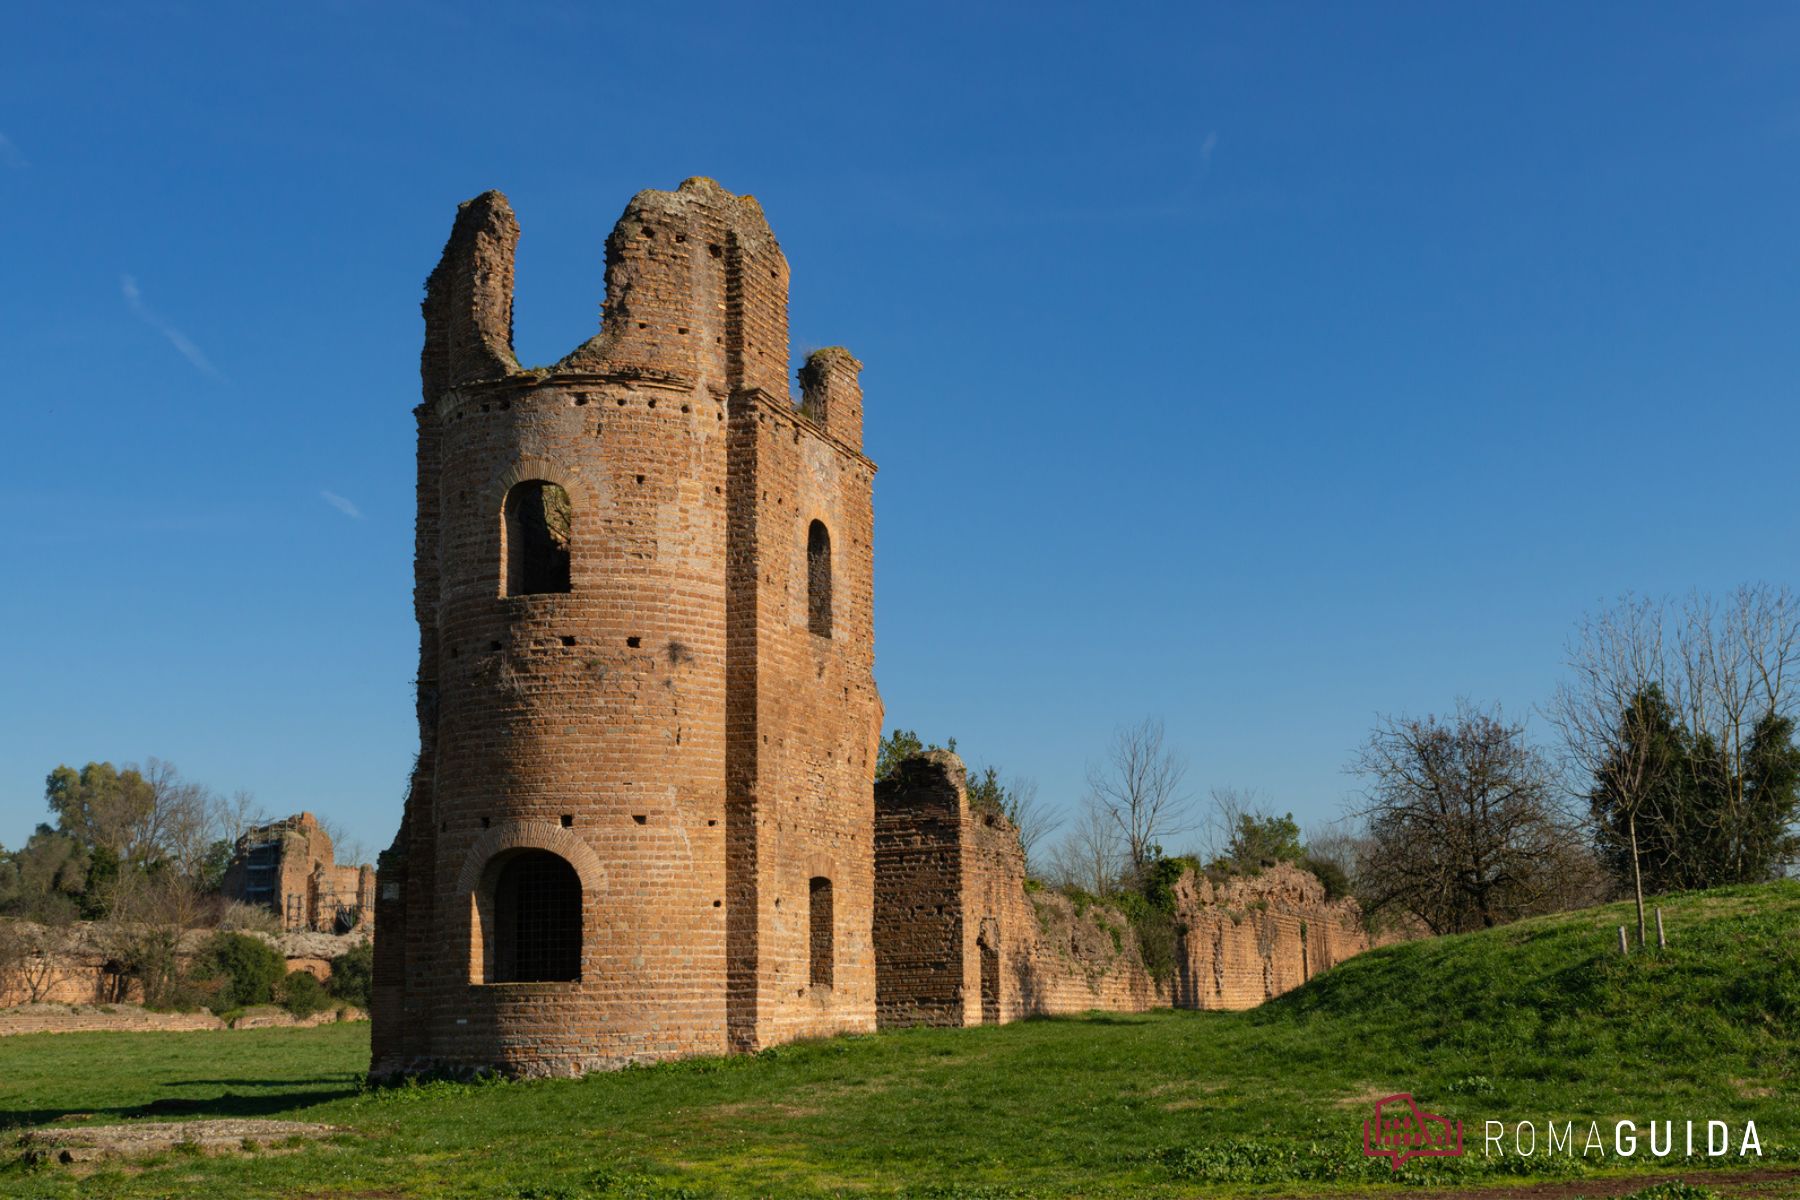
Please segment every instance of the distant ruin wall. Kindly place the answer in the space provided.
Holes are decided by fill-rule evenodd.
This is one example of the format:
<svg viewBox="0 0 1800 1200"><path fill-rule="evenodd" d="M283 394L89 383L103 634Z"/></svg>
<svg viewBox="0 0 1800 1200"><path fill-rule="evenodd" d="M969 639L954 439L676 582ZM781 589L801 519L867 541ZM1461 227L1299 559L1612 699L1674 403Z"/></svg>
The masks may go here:
<svg viewBox="0 0 1800 1200"><path fill-rule="evenodd" d="M313 813L303 812L282 820L253 828L238 838L220 887L226 897L274 913L282 929L291 932L347 933L369 927L374 919L375 870L369 865L337 865L331 838Z"/></svg>
<svg viewBox="0 0 1800 1200"><path fill-rule="evenodd" d="M144 999L140 981L120 971L119 962L107 941L118 933L87 922L56 928L9 921L0 935L9 935L29 952L0 957L0 1010L31 1004L88 1005L135 1003ZM366 933L339 936L309 933L274 935L254 933L283 953L288 971L305 970L323 982L329 979L332 959L371 939ZM214 931L194 930L183 936L180 952L184 957L195 953Z"/></svg>
<svg viewBox="0 0 1800 1200"><path fill-rule="evenodd" d="M294 1016L274 1006L259 1006L228 1021L210 1012L164 1012L147 1010L135 1004L101 1005L41 1003L0 1010L0 1037L47 1033L116 1032L185 1032L303 1027L366 1019L358 1009L335 1006L302 1018Z"/></svg>
<svg viewBox="0 0 1800 1200"><path fill-rule="evenodd" d="M1079 903L1062 894L1027 887L1024 859L1016 831L1002 815L970 810L963 766L954 754L938 751L910 758L876 788L876 904L877 1010L880 1026L996 1024L1032 1016L1099 1010L1138 1011L1159 1007L1238 1009L1253 1007L1366 948L1369 941L1354 900L1326 901L1323 887L1312 874L1287 865L1218 883L1187 873L1175 885L1177 939L1174 968L1163 980L1147 971L1135 931L1123 913L1103 903Z"/></svg>

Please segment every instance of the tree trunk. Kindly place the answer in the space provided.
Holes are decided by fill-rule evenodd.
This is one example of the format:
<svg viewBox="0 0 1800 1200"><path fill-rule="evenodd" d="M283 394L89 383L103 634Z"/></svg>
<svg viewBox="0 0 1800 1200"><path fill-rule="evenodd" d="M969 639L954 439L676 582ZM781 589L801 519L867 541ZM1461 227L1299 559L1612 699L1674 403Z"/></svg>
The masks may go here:
<svg viewBox="0 0 1800 1200"><path fill-rule="evenodd" d="M1628 813L1628 830L1631 848L1637 921L1640 949L1646 945L1646 927L1643 892L1638 846L1635 831L1635 811Z"/></svg>

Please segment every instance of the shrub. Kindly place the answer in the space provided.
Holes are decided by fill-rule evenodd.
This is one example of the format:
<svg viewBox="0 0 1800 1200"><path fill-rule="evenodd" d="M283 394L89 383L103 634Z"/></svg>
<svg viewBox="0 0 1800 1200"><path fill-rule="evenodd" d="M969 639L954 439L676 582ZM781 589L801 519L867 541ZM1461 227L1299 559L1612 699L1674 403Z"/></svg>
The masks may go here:
<svg viewBox="0 0 1800 1200"><path fill-rule="evenodd" d="M310 1016L328 1006L329 1000L325 987L309 971L295 970L288 974L282 984L280 1002L291 1015L301 1018Z"/></svg>
<svg viewBox="0 0 1800 1200"><path fill-rule="evenodd" d="M259 932L273 935L280 932L280 923L273 911L262 905L249 905L234 901L228 901L223 904L217 923L219 929L231 932Z"/></svg>
<svg viewBox="0 0 1800 1200"><path fill-rule="evenodd" d="M329 990L332 996L365 1009L369 1008L372 986L373 962L373 943L365 941L332 960Z"/></svg>
<svg viewBox="0 0 1800 1200"><path fill-rule="evenodd" d="M223 932L215 935L205 945L195 961L195 973L198 978L218 980L221 985L210 1001L210 1006L216 1013L250 1005L271 1003L286 974L286 960L276 949L260 938L241 933Z"/></svg>
<svg viewBox="0 0 1800 1200"><path fill-rule="evenodd" d="M1350 894L1350 882L1348 876L1342 867L1335 862L1321 858L1308 856L1301 859L1299 865L1319 879L1324 888L1326 901L1331 901Z"/></svg>

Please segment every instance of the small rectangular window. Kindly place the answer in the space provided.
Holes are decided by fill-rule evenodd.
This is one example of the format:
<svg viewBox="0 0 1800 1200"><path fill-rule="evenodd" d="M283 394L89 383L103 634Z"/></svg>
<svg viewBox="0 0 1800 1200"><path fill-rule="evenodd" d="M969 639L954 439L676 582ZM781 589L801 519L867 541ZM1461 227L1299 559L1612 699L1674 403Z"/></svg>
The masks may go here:
<svg viewBox="0 0 1800 1200"><path fill-rule="evenodd" d="M809 883L810 985L815 988L831 988L833 983L833 936L834 932L832 886L828 877L813 877Z"/></svg>

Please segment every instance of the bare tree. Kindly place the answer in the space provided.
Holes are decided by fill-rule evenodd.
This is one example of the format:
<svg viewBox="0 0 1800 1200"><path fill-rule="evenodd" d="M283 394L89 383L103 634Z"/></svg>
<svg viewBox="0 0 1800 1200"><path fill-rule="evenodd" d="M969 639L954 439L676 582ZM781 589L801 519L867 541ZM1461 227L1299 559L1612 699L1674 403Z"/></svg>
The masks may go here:
<svg viewBox="0 0 1800 1200"><path fill-rule="evenodd" d="M1130 867L1137 873L1159 852L1161 840L1186 831L1188 797L1182 790L1187 764L1166 745L1164 725L1160 719L1148 718L1136 724L1116 730L1104 763L1088 768L1089 798L1109 818L1124 841Z"/></svg>
<svg viewBox="0 0 1800 1200"><path fill-rule="evenodd" d="M213 806L213 824L216 838L234 847L237 841L252 829L266 823L269 817L250 791L239 789L228 798L219 798Z"/></svg>
<svg viewBox="0 0 1800 1200"><path fill-rule="evenodd" d="M332 844L334 861L338 865L362 865L370 860L368 852L361 840L350 834L342 824L334 820L321 817L319 821L320 827Z"/></svg>
<svg viewBox="0 0 1800 1200"><path fill-rule="evenodd" d="M1120 836L1111 817L1091 795L1083 801L1069 830L1050 854L1047 873L1051 884L1066 889L1079 889L1095 895L1105 895L1116 890L1127 859Z"/></svg>
<svg viewBox="0 0 1800 1200"><path fill-rule="evenodd" d="M1747 879L1754 865L1785 852L1778 842L1792 839L1753 812L1757 798L1747 794L1757 777L1748 760L1758 746L1756 731L1768 718L1791 719L1800 705L1800 601L1786 588L1746 584L1720 602L1696 591L1676 611L1661 601L1630 595L1583 619L1567 650L1568 677L1560 684L1549 712L1568 749L1572 790L1601 796L1623 827L1641 946L1647 935L1643 898L1647 863L1661 880ZM1674 782L1679 773L1700 802L1684 802ZM1656 832L1648 860L1641 835L1647 824ZM1678 725L1678 738L1664 733Z"/></svg>
<svg viewBox="0 0 1800 1200"><path fill-rule="evenodd" d="M1546 759L1526 742L1522 725L1505 722L1498 709L1483 710L1464 701L1450 719L1382 718L1350 769L1365 780L1365 817L1371 841L1358 877L1371 908L1398 907L1421 919L1434 933L1459 932L1505 922L1553 907L1560 864L1582 851L1578 829L1556 805L1553 773Z"/></svg>
<svg viewBox="0 0 1800 1200"><path fill-rule="evenodd" d="M1637 834L1637 822L1650 802L1666 764L1662 759L1666 748L1649 734L1656 722L1662 684L1668 673L1664 604L1628 594L1615 607L1584 616L1565 653L1569 675L1559 683L1548 712L1561 734L1578 787L1584 791L1595 783L1607 789L1625 819L1640 946L1646 933L1643 896L1642 863Z"/></svg>
<svg viewBox="0 0 1800 1200"><path fill-rule="evenodd" d="M1800 604L1788 589L1744 584L1720 602L1696 591L1683 604L1674 637L1674 662L1666 667L1689 745L1707 752L1685 755L1687 771L1711 803L1685 815L1699 834L1672 848L1689 878L1711 883L1710 877L1738 881L1754 877L1755 867L1770 855L1766 842L1773 832L1754 813L1756 798L1750 794L1757 776L1749 761L1758 748L1757 727L1769 717L1792 719L1796 708L1795 674L1800 668Z"/></svg>
<svg viewBox="0 0 1800 1200"><path fill-rule="evenodd" d="M1042 854L1042 841L1061 826L1063 819L1040 802L1037 781L1029 777L1013 776L1005 786L1002 806L1005 814L1017 831L1021 847L1026 857L1028 873L1033 870L1037 856Z"/></svg>
<svg viewBox="0 0 1800 1200"><path fill-rule="evenodd" d="M156 863L164 870L172 869L191 881L203 875L205 861L215 837L217 798L206 786L182 778L174 764L153 757L147 759L141 774L148 787L151 800L140 833L143 859Z"/></svg>
<svg viewBox="0 0 1800 1200"><path fill-rule="evenodd" d="M214 925L223 902L202 892L195 878L172 870L153 872L134 872L121 876L108 917L94 927L96 935L109 958L120 966L121 981L136 977L143 989L146 1004L154 1006L173 1002L184 983L181 943L186 932Z"/></svg>
<svg viewBox="0 0 1800 1200"><path fill-rule="evenodd" d="M1205 861L1210 863L1231 858L1235 847L1242 835L1247 822L1258 824L1266 823L1278 816L1270 800L1254 789L1220 786L1211 788L1208 794L1207 816L1204 823Z"/></svg>

